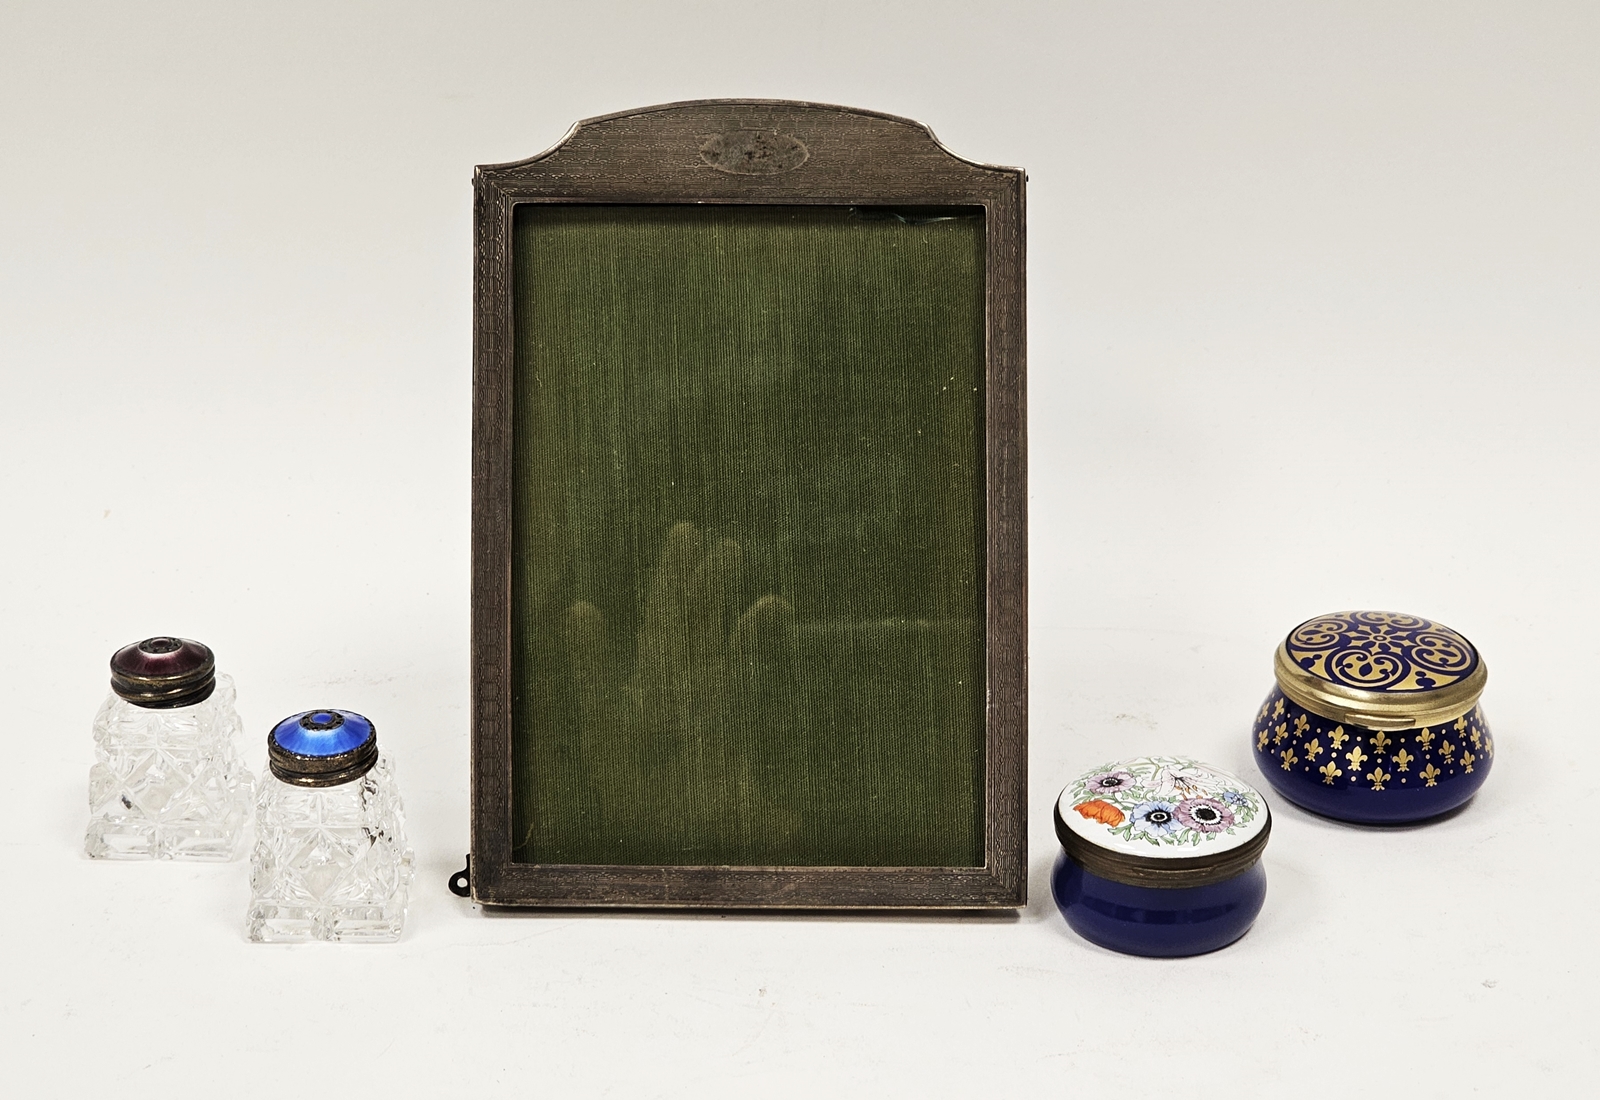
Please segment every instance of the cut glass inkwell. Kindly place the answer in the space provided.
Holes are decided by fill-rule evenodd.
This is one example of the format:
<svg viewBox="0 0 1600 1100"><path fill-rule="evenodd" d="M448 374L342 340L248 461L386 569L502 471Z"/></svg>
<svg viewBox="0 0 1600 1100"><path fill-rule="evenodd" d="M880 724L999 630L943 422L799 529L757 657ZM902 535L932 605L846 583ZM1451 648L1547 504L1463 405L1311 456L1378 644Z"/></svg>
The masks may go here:
<svg viewBox="0 0 1600 1100"><path fill-rule="evenodd" d="M353 711L326 708L293 715L277 724L267 737L269 772L263 779L256 807L256 837L251 876L252 901L247 914L247 936L258 943L315 940L383 942L399 939L405 919L413 856L406 843L401 801L387 757L378 750L375 724Z"/></svg>
<svg viewBox="0 0 1600 1100"><path fill-rule="evenodd" d="M111 658L111 691L94 719L95 760L89 779L90 818L85 849L92 858L224 861L237 856L252 797L253 777L243 763L240 748L242 725L235 709L235 690L231 678L216 672L213 652L200 642L162 635L120 648Z"/></svg>

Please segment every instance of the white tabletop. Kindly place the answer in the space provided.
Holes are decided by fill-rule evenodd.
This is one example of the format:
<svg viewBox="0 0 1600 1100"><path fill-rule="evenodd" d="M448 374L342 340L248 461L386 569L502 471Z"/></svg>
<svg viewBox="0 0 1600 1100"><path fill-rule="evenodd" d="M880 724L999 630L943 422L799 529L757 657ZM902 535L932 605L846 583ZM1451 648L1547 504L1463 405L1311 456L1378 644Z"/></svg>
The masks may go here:
<svg viewBox="0 0 1600 1100"><path fill-rule="evenodd" d="M323 1096L1052 1095L1178 1090L1187 1095L1543 1095L1587 1079L1595 1054L1595 861L1586 837L1597 653L1596 476L1600 469L1600 15L1592 5L994 4L777 3L344 6L74 5L10 2L0 18L0 597L7 727L0 808L0 1077L9 1096ZM466 851L471 167L539 152L582 116L707 95L839 102L923 119L961 156L1028 168L1031 448L1031 889L1025 912L994 919L676 915L488 917L444 888ZM1049 901L1053 801L1066 781L1108 758L1179 753L1252 777L1248 732L1284 631L1311 615L1352 605L1412 610L1463 630L1485 654L1498 760L1476 803L1443 823L1397 831L1339 827L1274 799L1267 908L1244 941L1208 957L1165 962L1115 956L1073 936ZM115 647L161 631L204 639L234 678L254 747L275 719L313 705L346 705L378 720L406 799L419 868L407 934L391 947L249 945L242 937L247 865L111 865L81 856L91 722Z"/></svg>

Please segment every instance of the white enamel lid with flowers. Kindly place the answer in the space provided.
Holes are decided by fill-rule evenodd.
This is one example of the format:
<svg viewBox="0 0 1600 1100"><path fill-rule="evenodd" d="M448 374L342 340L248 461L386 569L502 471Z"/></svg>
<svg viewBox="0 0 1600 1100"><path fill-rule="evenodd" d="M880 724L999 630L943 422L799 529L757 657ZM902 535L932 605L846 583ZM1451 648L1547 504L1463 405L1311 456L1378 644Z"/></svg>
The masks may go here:
<svg viewBox="0 0 1600 1100"><path fill-rule="evenodd" d="M1186 859L1239 848L1261 834L1268 824L1269 811L1260 793L1231 774L1186 757L1149 756L1108 764L1085 774L1063 789L1058 805L1059 818L1072 833L1101 848L1126 855L1156 858Z"/></svg>

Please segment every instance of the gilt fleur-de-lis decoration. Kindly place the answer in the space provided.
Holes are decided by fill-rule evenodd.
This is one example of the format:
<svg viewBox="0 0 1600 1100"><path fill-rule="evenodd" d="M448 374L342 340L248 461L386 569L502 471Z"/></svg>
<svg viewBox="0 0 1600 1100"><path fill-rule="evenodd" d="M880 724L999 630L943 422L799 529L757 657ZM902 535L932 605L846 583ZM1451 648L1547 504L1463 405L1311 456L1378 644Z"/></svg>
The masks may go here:
<svg viewBox="0 0 1600 1100"><path fill-rule="evenodd" d="M1343 774L1343 773L1336 765L1335 761L1330 760L1327 764L1318 769L1323 777L1323 781L1325 785L1332 785L1335 778Z"/></svg>
<svg viewBox="0 0 1600 1100"><path fill-rule="evenodd" d="M1267 702L1263 702L1262 707L1258 715L1258 721L1263 721L1267 718L1269 711L1269 706Z"/></svg>
<svg viewBox="0 0 1600 1100"><path fill-rule="evenodd" d="M1296 755L1292 746L1281 753L1282 761L1282 769L1286 771L1290 770L1294 764L1299 762L1299 758Z"/></svg>
<svg viewBox="0 0 1600 1100"><path fill-rule="evenodd" d="M1467 728L1467 715L1461 715L1453 726L1459 733Z"/></svg>
<svg viewBox="0 0 1600 1100"><path fill-rule="evenodd" d="M1342 725L1338 725L1331 733L1330 738L1332 742L1333 751L1338 752L1342 747L1343 743L1347 740L1349 736L1343 729Z"/></svg>
<svg viewBox="0 0 1600 1100"><path fill-rule="evenodd" d="M1425 786L1430 787L1436 787L1438 777L1443 773L1432 764L1430 762L1420 773L1425 782Z"/></svg>
<svg viewBox="0 0 1600 1100"><path fill-rule="evenodd" d="M1359 771L1361 766L1369 757L1362 750L1358 743L1349 752L1345 754L1350 767Z"/></svg>
<svg viewBox="0 0 1600 1100"><path fill-rule="evenodd" d="M1281 717L1285 710L1285 700L1281 697L1277 699L1276 704L1271 715L1275 718Z"/></svg>
<svg viewBox="0 0 1600 1100"><path fill-rule="evenodd" d="M1288 735L1287 723L1279 722L1274 729L1274 733L1273 740L1274 744L1281 744Z"/></svg>
<svg viewBox="0 0 1600 1100"><path fill-rule="evenodd" d="M1463 751L1460 762L1467 774L1473 772L1473 764L1476 759L1470 751Z"/></svg>
<svg viewBox="0 0 1600 1100"><path fill-rule="evenodd" d="M1486 755L1492 756L1493 752L1493 741L1492 737L1486 737L1484 741L1484 746L1483 750Z"/></svg>
<svg viewBox="0 0 1600 1100"><path fill-rule="evenodd" d="M1409 770L1409 763L1416 759L1414 755L1410 754L1406 749L1402 748L1392 756L1392 761L1400 772L1405 772Z"/></svg>
<svg viewBox="0 0 1600 1100"><path fill-rule="evenodd" d="M1429 728L1425 727L1420 730L1415 739L1425 752L1428 751L1429 747L1436 736Z"/></svg>
<svg viewBox="0 0 1600 1100"><path fill-rule="evenodd" d="M1310 724L1307 716L1302 713L1295 719L1294 726L1294 730L1297 735L1303 734Z"/></svg>
<svg viewBox="0 0 1600 1100"><path fill-rule="evenodd" d="M1392 776L1384 771L1380 766L1375 766L1374 770L1367 774L1367 779L1372 783L1372 790L1376 791L1380 791L1384 789L1384 785Z"/></svg>
<svg viewBox="0 0 1600 1100"><path fill-rule="evenodd" d="M1440 747L1440 752L1446 763L1452 763L1452 757L1455 751L1455 747L1449 741L1442 741Z"/></svg>
<svg viewBox="0 0 1600 1100"><path fill-rule="evenodd" d="M1474 727L1471 731L1470 738L1475 749L1481 749L1482 745L1482 733Z"/></svg>
<svg viewBox="0 0 1600 1100"><path fill-rule="evenodd" d="M1314 762L1316 759L1324 750L1317 739L1313 739L1305 745L1306 758Z"/></svg>
<svg viewBox="0 0 1600 1100"><path fill-rule="evenodd" d="M1370 740L1374 748L1376 753L1383 753L1392 740L1382 731L1376 731Z"/></svg>
<svg viewBox="0 0 1600 1100"><path fill-rule="evenodd" d="M1265 751L1269 738L1269 732L1264 726L1259 732L1257 742L1258 750Z"/></svg>

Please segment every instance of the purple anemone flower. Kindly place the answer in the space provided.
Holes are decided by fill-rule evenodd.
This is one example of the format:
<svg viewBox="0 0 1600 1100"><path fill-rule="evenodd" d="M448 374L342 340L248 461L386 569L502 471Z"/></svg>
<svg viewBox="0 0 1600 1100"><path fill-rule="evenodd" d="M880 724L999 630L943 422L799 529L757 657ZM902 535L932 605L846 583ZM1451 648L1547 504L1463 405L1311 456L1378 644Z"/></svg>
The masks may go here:
<svg viewBox="0 0 1600 1100"><path fill-rule="evenodd" d="M1097 774L1090 777L1085 781L1086 788L1091 794L1096 796L1119 793L1137 785L1137 779L1127 771L1112 771Z"/></svg>
<svg viewBox="0 0 1600 1100"><path fill-rule="evenodd" d="M1235 820L1233 813L1223 802L1210 798L1191 798L1180 802L1175 809L1175 816L1182 825L1203 833L1219 833L1232 826Z"/></svg>

